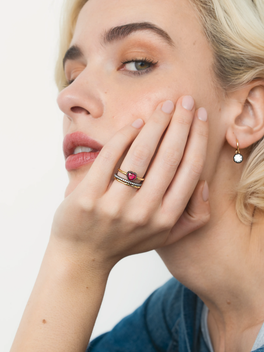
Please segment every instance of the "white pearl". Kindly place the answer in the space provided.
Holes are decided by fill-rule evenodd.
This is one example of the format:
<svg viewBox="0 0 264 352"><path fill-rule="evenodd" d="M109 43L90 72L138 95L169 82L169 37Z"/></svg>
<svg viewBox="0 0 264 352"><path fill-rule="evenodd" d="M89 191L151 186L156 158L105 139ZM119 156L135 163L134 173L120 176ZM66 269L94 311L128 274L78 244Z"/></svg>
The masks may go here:
<svg viewBox="0 0 264 352"><path fill-rule="evenodd" d="M239 163L241 163L243 160L243 156L242 155L237 153L236 155L235 153L233 160L234 158L234 162Z"/></svg>

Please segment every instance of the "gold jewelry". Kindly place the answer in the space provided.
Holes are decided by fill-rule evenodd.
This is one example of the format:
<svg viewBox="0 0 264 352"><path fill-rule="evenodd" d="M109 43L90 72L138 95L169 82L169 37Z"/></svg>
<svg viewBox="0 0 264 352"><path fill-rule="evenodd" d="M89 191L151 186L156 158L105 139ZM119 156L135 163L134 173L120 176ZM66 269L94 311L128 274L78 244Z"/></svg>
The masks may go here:
<svg viewBox="0 0 264 352"><path fill-rule="evenodd" d="M236 140L237 142L237 149L233 158L234 162L237 163L241 163L243 161L243 157L240 153L239 144L238 140Z"/></svg>
<svg viewBox="0 0 264 352"><path fill-rule="evenodd" d="M144 181L144 178L142 178L138 177L136 173L131 171L126 172L120 169L118 169L119 172L127 176L127 177L129 181L133 181L137 180L140 181Z"/></svg>
<svg viewBox="0 0 264 352"><path fill-rule="evenodd" d="M139 189L141 188L142 184L136 183L133 182L125 179L121 177L116 174L114 174L114 176L116 180L117 181L123 184L134 188Z"/></svg>

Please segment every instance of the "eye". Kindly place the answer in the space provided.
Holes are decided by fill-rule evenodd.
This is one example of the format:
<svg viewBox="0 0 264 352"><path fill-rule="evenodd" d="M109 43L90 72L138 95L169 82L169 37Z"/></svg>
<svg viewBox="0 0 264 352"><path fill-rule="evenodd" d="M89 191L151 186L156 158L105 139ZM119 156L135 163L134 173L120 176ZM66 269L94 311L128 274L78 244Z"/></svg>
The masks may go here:
<svg viewBox="0 0 264 352"><path fill-rule="evenodd" d="M153 70L154 68L158 63L158 61L151 60L146 58L144 59L140 59L136 58L138 59L133 59L128 61L122 62L122 67L120 70L126 71L134 75L140 75L145 74ZM72 79L67 82L64 86L64 88L68 87L69 85L73 83L75 79Z"/></svg>
<svg viewBox="0 0 264 352"><path fill-rule="evenodd" d="M67 81L67 82L63 87L63 88L67 88L70 84L74 82L74 79L73 79L69 81Z"/></svg>
<svg viewBox="0 0 264 352"><path fill-rule="evenodd" d="M150 72L158 62L154 62L153 60L145 59L133 59L128 61L122 62L123 65L121 70L128 71L135 75L141 75Z"/></svg>

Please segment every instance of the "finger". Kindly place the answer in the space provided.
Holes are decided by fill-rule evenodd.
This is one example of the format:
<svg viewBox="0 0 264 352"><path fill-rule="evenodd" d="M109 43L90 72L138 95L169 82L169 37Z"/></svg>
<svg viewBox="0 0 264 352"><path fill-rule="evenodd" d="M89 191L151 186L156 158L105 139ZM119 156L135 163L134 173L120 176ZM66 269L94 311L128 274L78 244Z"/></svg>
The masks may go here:
<svg viewBox="0 0 264 352"><path fill-rule="evenodd" d="M158 144L161 138L171 119L174 108L174 104L170 101L166 101L165 103L159 105L133 142L126 156L121 165L120 169L126 172L131 171L135 173L140 177L143 178L145 173L156 150ZM122 197L127 197L130 193L135 194L135 190L131 187L126 187L118 182L117 182L112 185L111 189L111 193L117 194L121 188L122 190ZM127 180L127 177L120 173L118 175Z"/></svg>
<svg viewBox="0 0 264 352"><path fill-rule="evenodd" d="M206 181L199 181L191 198L185 210L177 222L173 227L171 231L168 239L165 245L171 244L177 241L183 237L204 226L209 221L210 217L209 190L208 185Z"/></svg>
<svg viewBox="0 0 264 352"><path fill-rule="evenodd" d="M175 112L155 157L147 173L145 182L142 188L142 191L138 197L148 197L148 200L155 196L155 200L163 198L165 192L170 184L181 161L187 141L191 126L193 121L195 108L194 107L194 99L190 96L184 96L178 100Z"/></svg>
<svg viewBox="0 0 264 352"><path fill-rule="evenodd" d="M201 108L196 111L194 120L192 125L185 152L183 158L175 176L172 181L163 199L163 212L169 216L177 217L179 210L185 208L201 176L206 157L208 137L208 129L207 114L205 108Z"/></svg>
<svg viewBox="0 0 264 352"><path fill-rule="evenodd" d="M77 186L81 191L90 196L99 197L105 193L108 187L116 167L116 165L124 152L129 146L136 137L144 124L143 119L139 119L134 121L132 125L128 125L124 127L115 134L113 138L104 146L95 160L89 171L81 183Z"/></svg>

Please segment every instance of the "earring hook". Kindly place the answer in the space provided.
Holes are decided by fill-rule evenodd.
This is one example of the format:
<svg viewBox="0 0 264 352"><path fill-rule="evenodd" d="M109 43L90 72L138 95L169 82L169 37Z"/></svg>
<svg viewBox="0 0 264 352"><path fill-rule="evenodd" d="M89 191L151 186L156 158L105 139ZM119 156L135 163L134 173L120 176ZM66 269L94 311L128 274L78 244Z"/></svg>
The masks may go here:
<svg viewBox="0 0 264 352"><path fill-rule="evenodd" d="M233 161L236 163L241 163L243 161L243 157L240 153L239 144L238 139L236 139L237 147L234 157L233 156Z"/></svg>

